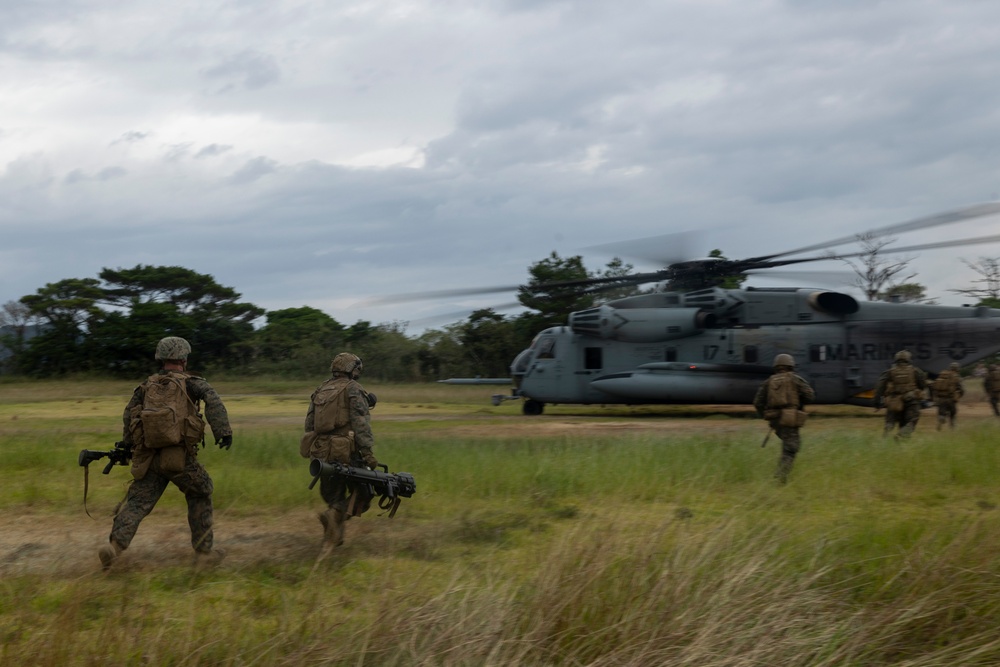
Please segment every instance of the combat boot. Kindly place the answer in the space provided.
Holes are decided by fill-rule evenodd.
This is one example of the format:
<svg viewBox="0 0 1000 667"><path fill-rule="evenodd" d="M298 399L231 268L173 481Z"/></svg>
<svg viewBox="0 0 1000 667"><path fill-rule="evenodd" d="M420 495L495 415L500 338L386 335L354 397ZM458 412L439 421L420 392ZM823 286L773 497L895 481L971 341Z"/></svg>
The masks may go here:
<svg viewBox="0 0 1000 667"><path fill-rule="evenodd" d="M319 514L319 518L324 528L324 536L323 545L324 549L330 549L342 545L344 541L344 528L345 516L343 512L337 509L331 508Z"/></svg>
<svg viewBox="0 0 1000 667"><path fill-rule="evenodd" d="M225 557L226 553L224 549L214 548L209 552L196 551L194 564L196 570L200 570L212 568L220 564Z"/></svg>
<svg viewBox="0 0 1000 667"><path fill-rule="evenodd" d="M104 570L108 570L119 557L125 548L118 544L115 540L111 539L107 545L103 546L99 549L98 555Z"/></svg>

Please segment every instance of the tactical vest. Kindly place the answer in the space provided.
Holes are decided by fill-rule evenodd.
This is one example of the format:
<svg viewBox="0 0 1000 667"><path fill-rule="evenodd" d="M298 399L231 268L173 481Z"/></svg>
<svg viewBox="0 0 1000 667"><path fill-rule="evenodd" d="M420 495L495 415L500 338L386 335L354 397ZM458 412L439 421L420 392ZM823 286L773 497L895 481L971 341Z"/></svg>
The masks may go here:
<svg viewBox="0 0 1000 667"><path fill-rule="evenodd" d="M946 398L953 398L959 386L959 376L957 372L950 370L946 370L941 372L933 384L933 392L935 397Z"/></svg>
<svg viewBox="0 0 1000 667"><path fill-rule="evenodd" d="M993 390L996 391L1000 390L1000 368L995 370L990 370L987 375L987 379L989 382Z"/></svg>
<svg viewBox="0 0 1000 667"><path fill-rule="evenodd" d="M903 395L917 390L916 377L916 371L912 366L908 365L896 364L889 369L889 377L890 385L888 394Z"/></svg>
<svg viewBox="0 0 1000 667"><path fill-rule="evenodd" d="M190 376L184 373L171 372L150 376L143 385L143 403L131 409L129 429L134 443L153 449L178 446L183 446L190 449L203 440L205 426L197 404L187 393L187 380Z"/></svg>
<svg viewBox="0 0 1000 667"><path fill-rule="evenodd" d="M794 407L798 407L800 403L800 398L794 375L790 372L781 372L773 375L768 379L767 404L767 409L778 409Z"/></svg>

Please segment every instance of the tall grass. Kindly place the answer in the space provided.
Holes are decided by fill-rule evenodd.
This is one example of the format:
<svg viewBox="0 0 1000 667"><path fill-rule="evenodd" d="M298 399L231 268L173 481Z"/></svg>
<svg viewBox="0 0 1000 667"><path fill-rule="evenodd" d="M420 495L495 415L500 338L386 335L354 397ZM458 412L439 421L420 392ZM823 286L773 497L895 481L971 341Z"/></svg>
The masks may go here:
<svg viewBox="0 0 1000 667"><path fill-rule="evenodd" d="M219 568L201 571L188 565L182 497L170 489L133 543L137 558L106 575L99 572L94 543L60 551L44 539L53 531L96 530L80 509L81 473L75 451L114 439L117 414L107 407L108 428L77 433L67 427L77 403L46 402L51 415L30 429L0 428L1 521L25 534L16 542L0 537L0 665L699 665L935 666L1000 664L1000 561L1000 455L995 442L1000 424L967 418L954 434L922 430L907 442L881 439L878 419L818 415L803 432L804 446L787 487L772 483L777 448L761 449L761 423L739 419L680 421L656 417L642 430L514 437L510 428L530 418L497 415L500 427L469 433L469 412L453 407L438 419L379 423L379 416L410 409L387 399L374 413L379 458L416 475L418 490L391 521L373 511L350 523L347 543L328 558L319 558L318 495L297 452L301 405L262 397L232 404L239 438L229 453L209 448L201 455L215 481L218 541L231 555ZM105 478L91 470L91 510L111 527L107 514L122 494L123 469ZM156 543L153 530L175 524L171 538ZM1 410L23 410L9 402Z"/></svg>

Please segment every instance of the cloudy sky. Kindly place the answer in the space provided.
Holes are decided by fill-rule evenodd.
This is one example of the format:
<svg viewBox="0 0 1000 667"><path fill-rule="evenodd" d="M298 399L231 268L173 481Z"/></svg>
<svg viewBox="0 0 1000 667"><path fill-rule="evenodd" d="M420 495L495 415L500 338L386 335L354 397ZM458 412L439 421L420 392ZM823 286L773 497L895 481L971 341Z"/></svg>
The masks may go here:
<svg viewBox="0 0 1000 667"><path fill-rule="evenodd" d="M195 0L111 2L104 0L38 0L0 5L0 304L66 278L94 277L104 268L175 264L205 273L267 310L310 305L344 322L424 321L436 315L513 300L505 295L363 307L357 303L382 294L525 282L528 266L554 252L580 255L595 270L612 258L584 249L623 240L696 230L701 235L689 251L700 257L715 247L734 258L779 252L1000 196L1000 4L989 0L673 0L620 2L537 0ZM976 277L960 260L1000 256L1000 245L918 252L911 266L932 297L958 304L948 288L968 288ZM1000 215L902 236L897 245L1000 233Z"/></svg>

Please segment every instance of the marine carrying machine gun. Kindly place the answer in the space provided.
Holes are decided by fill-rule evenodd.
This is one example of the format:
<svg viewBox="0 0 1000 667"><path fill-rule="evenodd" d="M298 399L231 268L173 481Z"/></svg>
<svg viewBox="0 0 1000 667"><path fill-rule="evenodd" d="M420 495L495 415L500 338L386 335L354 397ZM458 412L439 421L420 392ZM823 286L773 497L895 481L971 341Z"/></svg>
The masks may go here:
<svg viewBox="0 0 1000 667"><path fill-rule="evenodd" d="M329 463L316 459L311 459L309 469L313 479L309 486L311 490L321 477L337 476L355 484L367 485L372 496L379 496L378 507L383 510L389 510L388 517L393 517L403 497L412 497L416 490L415 480L412 474L407 472L389 473L386 465L380 464L382 471L342 464L337 462Z"/></svg>

